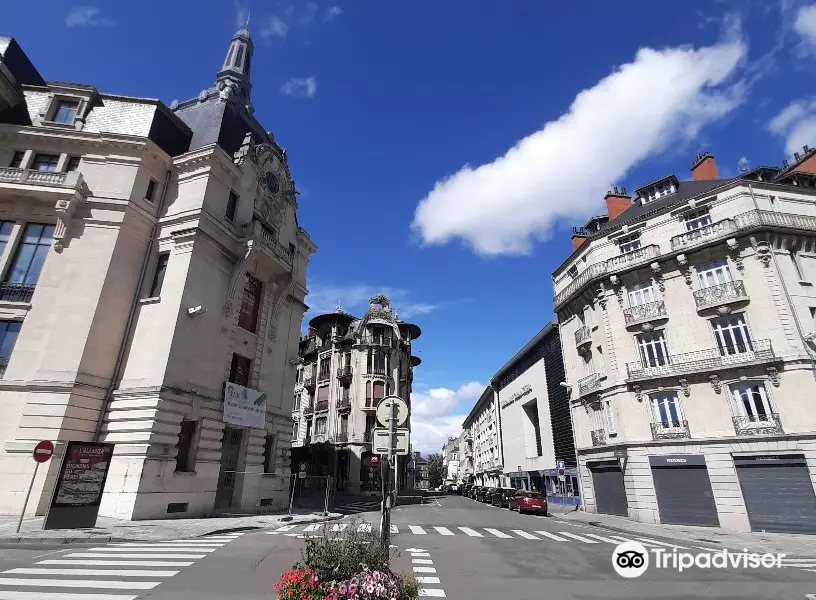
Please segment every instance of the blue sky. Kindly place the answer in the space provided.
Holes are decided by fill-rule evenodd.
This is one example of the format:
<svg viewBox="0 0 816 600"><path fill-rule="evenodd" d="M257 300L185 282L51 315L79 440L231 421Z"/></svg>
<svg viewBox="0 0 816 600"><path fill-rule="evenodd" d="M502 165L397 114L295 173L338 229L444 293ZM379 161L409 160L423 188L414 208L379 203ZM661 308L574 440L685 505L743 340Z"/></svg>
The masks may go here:
<svg viewBox="0 0 816 600"><path fill-rule="evenodd" d="M603 210L603 192L614 183L633 188L668 172L686 178L695 151L713 151L722 176L733 175L742 156L752 165L777 163L804 143L816 145L816 96L813 89L816 52L816 6L813 2L729 1L551 3L543 0L428 0L406 4L371 0L301 1L194 1L78 4L40 1L35 19L23 3L5 1L2 34L15 36L46 79L90 83L105 92L172 99L188 99L212 83L232 35L249 10L256 48L253 66L253 102L260 120L289 152L293 175L300 189L300 221L320 247L310 266L308 303L317 311L332 309L339 300L347 310L361 314L369 295L385 290L402 314L424 330L415 350L423 360L415 378L414 443L424 451L435 449L447 433L456 430L488 378L552 316L551 271L568 255L570 227Z"/></svg>

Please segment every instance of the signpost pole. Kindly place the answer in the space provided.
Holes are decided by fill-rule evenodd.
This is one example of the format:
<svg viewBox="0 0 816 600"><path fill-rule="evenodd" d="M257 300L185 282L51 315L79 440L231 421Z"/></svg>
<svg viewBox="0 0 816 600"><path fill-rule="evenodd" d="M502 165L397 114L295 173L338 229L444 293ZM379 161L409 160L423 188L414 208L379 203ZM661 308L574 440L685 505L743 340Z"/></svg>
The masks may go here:
<svg viewBox="0 0 816 600"><path fill-rule="evenodd" d="M21 528L22 523L27 507L28 502L30 497L37 474L40 462L35 462L35 467L25 499L19 520L17 525L16 532L19 533Z"/></svg>

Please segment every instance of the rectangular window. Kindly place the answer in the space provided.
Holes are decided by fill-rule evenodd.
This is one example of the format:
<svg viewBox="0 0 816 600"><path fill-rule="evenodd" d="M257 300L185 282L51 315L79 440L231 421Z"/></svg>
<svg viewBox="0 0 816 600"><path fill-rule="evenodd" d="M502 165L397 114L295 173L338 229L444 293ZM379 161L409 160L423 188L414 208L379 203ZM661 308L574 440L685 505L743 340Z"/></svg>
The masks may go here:
<svg viewBox="0 0 816 600"><path fill-rule="evenodd" d="M299 421L295 420L293 423L292 436L292 440L297 440L299 431Z"/></svg>
<svg viewBox="0 0 816 600"><path fill-rule="evenodd" d="M301 395L300 391L294 395L293 406L293 410L296 411L300 409Z"/></svg>
<svg viewBox="0 0 816 600"><path fill-rule="evenodd" d="M679 399L676 392L671 391L655 394L651 396L651 405L653 422L660 425L663 429L677 428L681 427L681 414L680 410Z"/></svg>
<svg viewBox="0 0 816 600"><path fill-rule="evenodd" d="M316 419L315 424L315 433L319 435L325 435L327 431L327 417L321 417Z"/></svg>
<svg viewBox="0 0 816 600"><path fill-rule="evenodd" d="M77 171L79 166L81 157L75 156L70 156L67 162L66 169L67 172L72 172Z"/></svg>
<svg viewBox="0 0 816 600"><path fill-rule="evenodd" d="M7 246L12 232L14 227L14 222L10 221L0 221L0 256L2 256Z"/></svg>
<svg viewBox="0 0 816 600"><path fill-rule="evenodd" d="M262 282L247 274L239 313L238 326L246 330L255 333L256 331L259 313L262 297Z"/></svg>
<svg viewBox="0 0 816 600"><path fill-rule="evenodd" d="M701 289L724 284L732 282L732 278L729 266L726 259L722 259L711 262L700 267L697 271Z"/></svg>
<svg viewBox="0 0 816 600"><path fill-rule="evenodd" d="M665 339L663 332L648 333L640 334L636 336L640 357L644 367L660 367L668 364L668 354Z"/></svg>
<svg viewBox="0 0 816 600"><path fill-rule="evenodd" d="M239 197L234 191L230 190L226 210L225 216L229 221L233 221L235 217L238 203Z"/></svg>
<svg viewBox="0 0 816 600"><path fill-rule="evenodd" d="M154 199L156 188L156 180L150 179L144 196L147 201L153 202L155 198Z"/></svg>
<svg viewBox="0 0 816 600"><path fill-rule="evenodd" d="M706 208L686 215L685 219L685 223L687 231L692 231L711 224L712 222L708 209Z"/></svg>
<svg viewBox="0 0 816 600"><path fill-rule="evenodd" d="M17 339L21 326L21 322L15 321L0 321L0 379L4 374Z"/></svg>
<svg viewBox="0 0 816 600"><path fill-rule="evenodd" d="M79 104L77 101L69 100L59 100L56 107L52 121L57 123L68 124L73 124L75 120L77 111Z"/></svg>
<svg viewBox="0 0 816 600"><path fill-rule="evenodd" d="M340 421L340 426L339 433L345 437L348 433L348 421L349 423L348 415L342 415Z"/></svg>
<svg viewBox="0 0 816 600"><path fill-rule="evenodd" d="M741 382L730 385L734 404L734 415L740 417L745 417L751 423L760 423L769 420L773 412L770 403L764 383L760 382Z"/></svg>
<svg viewBox="0 0 816 600"><path fill-rule="evenodd" d="M197 421L189 420L184 419L181 423L181 428L176 446L177 454L176 465L175 472L191 472L194 470L193 449L193 444L197 426Z"/></svg>
<svg viewBox="0 0 816 600"><path fill-rule="evenodd" d="M743 314L736 314L728 316L711 319L711 323L716 339L721 356L725 356L745 353L753 350L753 346L747 323Z"/></svg>
<svg viewBox="0 0 816 600"><path fill-rule="evenodd" d="M628 293L630 306L633 307L639 306L656 301L654 290L651 282L641 282L630 287Z"/></svg>
<svg viewBox="0 0 816 600"><path fill-rule="evenodd" d="M31 169L39 171L56 171L59 159L59 155L41 154L36 154L32 163Z"/></svg>
<svg viewBox="0 0 816 600"><path fill-rule="evenodd" d="M149 297L154 298L159 297L161 293L166 272L169 260L169 253L160 253L158 256L154 277L151 285Z"/></svg>
<svg viewBox="0 0 816 600"><path fill-rule="evenodd" d="M306 432L305 439L309 441L311 441L312 428L312 422L310 419L306 421Z"/></svg>
<svg viewBox="0 0 816 600"><path fill-rule="evenodd" d="M268 433L265 438L264 449L264 473L274 473L275 465L275 434Z"/></svg>
<svg viewBox="0 0 816 600"><path fill-rule="evenodd" d="M635 234L622 238L618 242L621 255L641 248L640 233L635 233Z"/></svg>
<svg viewBox="0 0 816 600"><path fill-rule="evenodd" d="M329 388L328 384L317 388L316 401L319 403L324 402L328 402L329 394ZM320 407L317 408L320 409Z"/></svg>
<svg viewBox="0 0 816 600"><path fill-rule="evenodd" d="M318 379L320 381L324 381L330 378L331 362L330 354L320 360Z"/></svg>
<svg viewBox="0 0 816 600"><path fill-rule="evenodd" d="M25 151L15 151L10 164L9 165L10 168L21 168L25 155Z"/></svg>
<svg viewBox="0 0 816 600"><path fill-rule="evenodd" d="M250 377L251 359L233 353L230 369L229 380L231 382L245 387L249 386Z"/></svg>
<svg viewBox="0 0 816 600"><path fill-rule="evenodd" d="M51 245L55 225L29 223L25 229L22 240L17 249L6 279L7 283L30 285L36 285Z"/></svg>
<svg viewBox="0 0 816 600"><path fill-rule="evenodd" d="M383 382L374 382L373 387L373 396L375 405L377 402L385 397L385 387Z"/></svg>

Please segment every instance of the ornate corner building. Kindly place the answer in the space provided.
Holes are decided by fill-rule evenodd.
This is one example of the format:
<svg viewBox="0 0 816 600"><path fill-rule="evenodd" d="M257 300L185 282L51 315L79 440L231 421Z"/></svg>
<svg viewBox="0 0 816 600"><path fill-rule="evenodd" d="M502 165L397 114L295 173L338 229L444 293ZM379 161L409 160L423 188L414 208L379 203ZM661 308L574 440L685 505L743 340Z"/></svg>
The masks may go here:
<svg viewBox="0 0 816 600"><path fill-rule="evenodd" d="M410 404L414 368L420 364L420 358L412 354L412 345L422 332L417 325L399 320L387 297L379 295L370 298L368 310L362 318L355 317L338 307L335 312L319 315L310 320L308 334L300 341L299 358L292 419L292 465L307 463L310 475L329 475L335 479L337 489L351 493L372 493L381 489L377 455L372 452L372 434L377 426L375 410L381 398L395 394ZM408 457L400 457L398 468L400 488L407 482Z"/></svg>
<svg viewBox="0 0 816 600"><path fill-rule="evenodd" d="M0 400L5 412L0 431L0 511L19 512L31 471L31 450L38 439L112 442L115 448L99 514L129 519L208 515L220 512L285 506L289 486L291 406L309 256L317 249L297 220L297 194L285 151L256 119L251 101L252 38L245 28L233 35L214 83L191 99L166 105L157 100L104 93L90 85L45 81L13 38L0 37L0 375ZM225 423L223 405L227 382L257 391L266 398L266 414L259 425L244 427ZM29 507L41 513L49 501L59 460L40 470Z"/></svg>
<svg viewBox="0 0 816 600"><path fill-rule="evenodd" d="M816 151L807 147L781 168L758 167L727 179L719 179L713 155L699 154L692 167L692 180L682 181L671 174L638 188L633 196L616 187L605 195L608 214L595 217L573 234L573 253L553 274L557 312L586 506L588 511L625 515L639 521L718 526L738 531L816 532L816 412L810 410L816 391L816 375L813 348L816 311Z"/></svg>

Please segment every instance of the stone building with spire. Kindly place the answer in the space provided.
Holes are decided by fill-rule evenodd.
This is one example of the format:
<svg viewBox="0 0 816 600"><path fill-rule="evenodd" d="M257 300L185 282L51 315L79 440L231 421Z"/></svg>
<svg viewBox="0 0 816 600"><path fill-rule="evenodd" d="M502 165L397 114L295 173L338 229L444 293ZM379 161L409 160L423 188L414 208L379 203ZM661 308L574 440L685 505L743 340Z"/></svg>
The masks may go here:
<svg viewBox="0 0 816 600"><path fill-rule="evenodd" d="M245 27L232 36L214 82L189 100L166 105L157 100L105 93L91 85L45 80L13 38L0 37L0 404L3 416L0 426L0 513L19 513L33 469L31 451L38 440L54 440L59 455L66 441L98 441L116 444L100 507L100 515L129 519L186 517L284 507L289 486L292 405L309 257L317 249L297 219L297 192L285 151L255 118L251 95L252 38ZM224 413L225 391L238 389L258 398L266 413L248 425ZM60 462L54 459L39 469L28 510L42 515L50 499Z"/></svg>
<svg viewBox="0 0 816 600"><path fill-rule="evenodd" d="M369 307L362 318L355 317L338 306L334 312L318 315L310 320L308 332L300 342L297 376L294 392L292 444L292 464L306 463L310 474L333 476L337 490L352 493L375 493L381 489L377 455L372 450L372 431L377 426L375 410L380 400L387 396L398 395L410 405L414 369L422 361L412 353L412 345L422 332L417 325L400 320L386 296L378 295L369 299ZM398 463L399 484L402 489L407 479L407 457L401 457ZM410 428L410 418L405 427Z"/></svg>

